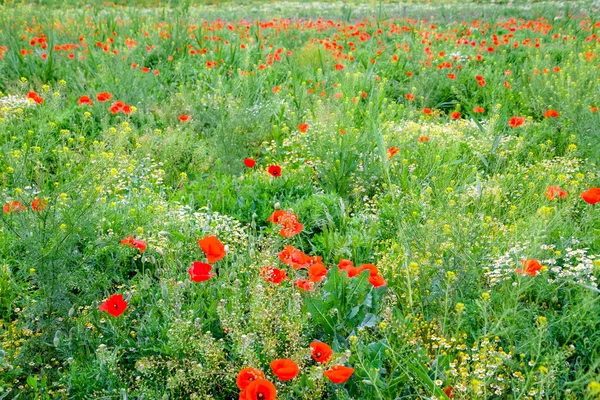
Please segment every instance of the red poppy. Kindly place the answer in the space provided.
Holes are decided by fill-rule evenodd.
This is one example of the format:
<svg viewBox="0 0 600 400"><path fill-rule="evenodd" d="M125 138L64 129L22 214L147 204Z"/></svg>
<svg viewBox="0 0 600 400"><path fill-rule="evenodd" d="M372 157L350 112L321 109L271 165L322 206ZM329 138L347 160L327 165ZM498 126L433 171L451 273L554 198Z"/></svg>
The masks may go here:
<svg viewBox="0 0 600 400"><path fill-rule="evenodd" d="M265 266L261 271L261 275L266 282L272 282L270 283L280 284L283 280L287 280L289 279L287 275L286 271L269 266Z"/></svg>
<svg viewBox="0 0 600 400"><path fill-rule="evenodd" d="M309 279L312 282L319 282L323 280L326 276L328 271L326 267L322 264L320 263L319 263L311 265L308 269Z"/></svg>
<svg viewBox="0 0 600 400"><path fill-rule="evenodd" d="M376 287L386 286L386 282L384 278L380 275L379 274L377 275L371 276L368 278L368 282L372 284L373 287L378 288Z"/></svg>
<svg viewBox="0 0 600 400"><path fill-rule="evenodd" d="M512 116L508 124L511 128L515 128L520 126L525 122L525 118L524 117L520 117Z"/></svg>
<svg viewBox="0 0 600 400"><path fill-rule="evenodd" d="M482 107L479 106L475 107L473 109L474 114L475 113L484 113L485 111L486 110Z"/></svg>
<svg viewBox="0 0 600 400"><path fill-rule="evenodd" d="M325 363L329 361L329 360L333 354L331 347L325 343L319 341L315 341L310 344L311 351L312 351L311 355L313 359L317 362L321 363Z"/></svg>
<svg viewBox="0 0 600 400"><path fill-rule="evenodd" d="M419 142L423 143L431 141L430 140L430 138L426 136L420 136L419 138Z"/></svg>
<svg viewBox="0 0 600 400"><path fill-rule="evenodd" d="M236 381L237 386L241 390L245 390L249 385L249 384L255 380L264 378L264 373L258 369L252 368L243 368L238 374Z"/></svg>
<svg viewBox="0 0 600 400"><path fill-rule="evenodd" d="M309 125L305 123L302 123L297 126L299 127L297 127L300 132L305 133L307 132Z"/></svg>
<svg viewBox="0 0 600 400"><path fill-rule="evenodd" d="M600 188L596 187L588 189L588 190L581 193L581 196L584 201L592 205L600 202Z"/></svg>
<svg viewBox="0 0 600 400"><path fill-rule="evenodd" d="M393 146L389 148L388 147L387 153L388 151L388 159L392 159L391 158L400 151L399 150L397 147Z"/></svg>
<svg viewBox="0 0 600 400"><path fill-rule="evenodd" d="M309 291L313 289L314 285L311 281L302 279L299 279L295 281L294 286L306 291Z"/></svg>
<svg viewBox="0 0 600 400"><path fill-rule="evenodd" d="M276 390L275 386L271 382L264 379L256 379L250 383L244 391L243 394L245 400L276 400ZM240 397L242 396L240 393Z"/></svg>
<svg viewBox="0 0 600 400"><path fill-rule="evenodd" d="M31 91L26 95L27 99L31 99L32 100L38 104L41 104L44 100L43 98L39 96L36 92L32 91Z"/></svg>
<svg viewBox="0 0 600 400"><path fill-rule="evenodd" d="M344 69L344 65L342 64L336 64L335 67L336 70L340 71Z"/></svg>
<svg viewBox="0 0 600 400"><path fill-rule="evenodd" d="M281 167L276 165L272 165L268 167L268 173L274 177L280 177L281 175Z"/></svg>
<svg viewBox="0 0 600 400"><path fill-rule="evenodd" d="M452 112L450 116L452 120L455 120L460 118L461 116L460 112L456 111L454 112Z"/></svg>
<svg viewBox="0 0 600 400"><path fill-rule="evenodd" d="M448 398L453 399L454 397L454 393L453 395L454 389L452 386L448 386L443 389L443 390L445 394Z"/></svg>
<svg viewBox="0 0 600 400"><path fill-rule="evenodd" d="M88 105L92 105L93 103L91 99L88 96L84 95L79 98L78 103L80 105L84 105L84 104Z"/></svg>
<svg viewBox="0 0 600 400"><path fill-rule="evenodd" d="M197 241L202 250L205 254L207 258L209 263L213 263L224 258L226 254L224 245L220 242L218 238L214 236L207 236Z"/></svg>
<svg viewBox="0 0 600 400"><path fill-rule="evenodd" d="M338 265L339 270L341 271L345 271L347 274L349 278L355 277L359 273L358 268L354 267L354 266L351 260L341 259Z"/></svg>
<svg viewBox="0 0 600 400"><path fill-rule="evenodd" d="M558 198L562 199L567 197L568 193L564 190L562 189L558 186L549 186L545 192L545 196L550 200L554 200Z"/></svg>
<svg viewBox="0 0 600 400"><path fill-rule="evenodd" d="M253 168L256 164L256 161L254 159L250 158L245 158L244 161L243 160L245 166L249 168Z"/></svg>
<svg viewBox="0 0 600 400"><path fill-rule="evenodd" d="M272 88L272 92L274 93L278 93L280 90L281 89L280 86L276 86Z"/></svg>
<svg viewBox="0 0 600 400"><path fill-rule="evenodd" d="M135 248L139 249L140 253L143 253L146 249L147 246L145 241L141 240L137 240L132 236L131 235L123 239L120 243L123 245L127 245L133 248Z"/></svg>
<svg viewBox="0 0 600 400"><path fill-rule="evenodd" d="M428 115L431 115L433 112L434 111L429 108L425 108L421 111L424 111L422 112Z"/></svg>
<svg viewBox="0 0 600 400"><path fill-rule="evenodd" d="M99 308L100 311L105 311L115 317L120 316L124 312L128 305L127 301L124 300L122 294L115 294L102 303Z"/></svg>
<svg viewBox="0 0 600 400"><path fill-rule="evenodd" d="M521 260L522 265L523 263L524 268L520 268L516 269L517 273L529 275L534 276L536 276L539 271L541 271L542 267L538 260L534 259L529 259L531 260Z"/></svg>
<svg viewBox="0 0 600 400"><path fill-rule="evenodd" d="M298 234L303 231L303 225L299 223L298 218L295 214L291 213L281 210L276 210L267 220L278 224L282 226L282 229L279 231L282 237L289 238Z"/></svg>
<svg viewBox="0 0 600 400"><path fill-rule="evenodd" d="M595 112L599 111L598 110L598 107L594 106L591 106L589 107L590 111Z"/></svg>
<svg viewBox="0 0 600 400"><path fill-rule="evenodd" d="M196 261L192 265L188 270L189 275L191 280L195 282L200 282L209 280L212 277L217 275L210 273L212 266L208 264Z"/></svg>
<svg viewBox="0 0 600 400"><path fill-rule="evenodd" d="M5 203L3 207L3 212L6 213L17 213L26 210L26 208L21 202L17 201L13 201L11 202Z"/></svg>
<svg viewBox="0 0 600 400"><path fill-rule="evenodd" d="M451 73L447 74L448 78L452 80L455 80L456 79L456 75L454 73Z"/></svg>
<svg viewBox="0 0 600 400"><path fill-rule="evenodd" d="M180 122L185 122L189 121L191 117L189 116L191 115L181 114L178 118Z"/></svg>
<svg viewBox="0 0 600 400"><path fill-rule="evenodd" d="M281 381L285 381L290 380L294 378L298 375L299 371L299 367L293 360L289 359L279 359L271 361L270 365L273 372Z"/></svg>
<svg viewBox="0 0 600 400"><path fill-rule="evenodd" d="M31 208L35 211L41 212L45 210L48 206L48 202L46 201L48 200L35 198L31 203Z"/></svg>
<svg viewBox="0 0 600 400"><path fill-rule="evenodd" d="M559 113L557 111L553 110L549 110L545 112L543 116L546 118L555 118L559 116Z"/></svg>
<svg viewBox="0 0 600 400"><path fill-rule="evenodd" d="M267 220L269 222L273 222L277 224L279 223L279 219L286 214L287 214L287 212L283 210L275 210Z"/></svg>
<svg viewBox="0 0 600 400"><path fill-rule="evenodd" d="M320 257L316 257L307 255L300 250L295 248L292 246L285 246L283 251L279 252L278 255L281 261L285 264L290 266L295 269L309 268L313 264L317 263L321 261Z"/></svg>
<svg viewBox="0 0 600 400"><path fill-rule="evenodd" d="M405 96L407 100L409 100L411 103L414 99L416 97L412 94L408 93L409 94L405 94L407 95Z"/></svg>
<svg viewBox="0 0 600 400"><path fill-rule="evenodd" d="M329 379L333 383L338 384L345 383L351 376L354 372L354 368L337 365L326 371L323 372Z"/></svg>
<svg viewBox="0 0 600 400"><path fill-rule="evenodd" d="M377 267L375 265L371 264L364 264L360 266L359 265L358 270L359 274L366 270L368 270L371 277L378 275L379 272Z"/></svg>
<svg viewBox="0 0 600 400"><path fill-rule="evenodd" d="M97 93L96 97L98 101L103 102L110 100L112 98L112 94L111 94L107 92L99 92L101 93Z"/></svg>

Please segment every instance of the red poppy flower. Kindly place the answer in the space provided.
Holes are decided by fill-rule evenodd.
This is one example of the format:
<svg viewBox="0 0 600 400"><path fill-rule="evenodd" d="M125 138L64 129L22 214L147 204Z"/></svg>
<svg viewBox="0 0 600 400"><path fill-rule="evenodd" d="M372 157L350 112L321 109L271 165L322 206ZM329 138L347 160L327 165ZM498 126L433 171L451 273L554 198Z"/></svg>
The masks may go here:
<svg viewBox="0 0 600 400"><path fill-rule="evenodd" d="M515 128L520 126L525 122L525 118L524 117L520 117L512 116L508 124L511 128Z"/></svg>
<svg viewBox="0 0 600 400"><path fill-rule="evenodd" d="M473 109L474 114L475 113L484 113L485 111L486 110L482 107L479 106L475 107Z"/></svg>
<svg viewBox="0 0 600 400"><path fill-rule="evenodd" d="M347 274L349 278L355 277L359 273L358 268L354 267L354 266L351 260L341 259L338 265L339 270L341 271L345 271Z"/></svg>
<svg viewBox="0 0 600 400"><path fill-rule="evenodd" d="M555 118L559 116L559 113L555 110L549 110L545 112L543 116L546 118Z"/></svg>
<svg viewBox="0 0 600 400"><path fill-rule="evenodd" d="M80 105L85 105L83 104L92 105L93 103L92 101L88 96L84 95L79 98L78 103Z"/></svg>
<svg viewBox="0 0 600 400"><path fill-rule="evenodd" d="M317 362L322 363L326 363L330 359L333 354L331 347L325 343L319 341L315 341L310 344L311 351L312 351L311 355L313 359Z"/></svg>
<svg viewBox="0 0 600 400"><path fill-rule="evenodd" d="M368 270L371 277L374 276L378 275L379 272L377 267L375 265L371 264L364 264L358 267L359 274L366 270Z"/></svg>
<svg viewBox="0 0 600 400"><path fill-rule="evenodd" d="M31 91L26 95L27 99L31 99L32 100L38 104L41 104L44 100L43 98L39 96L36 92L32 91Z"/></svg>
<svg viewBox="0 0 600 400"><path fill-rule="evenodd" d="M450 116L452 120L455 120L460 118L461 116L460 112L456 111L454 112L452 112Z"/></svg>
<svg viewBox="0 0 600 400"><path fill-rule="evenodd" d="M302 279L297 279L294 284L294 286L306 291L309 291L313 289L314 285L311 281Z"/></svg>
<svg viewBox="0 0 600 400"><path fill-rule="evenodd" d="M244 391L244 400L276 400L276 390L275 386L271 382L264 379L256 379L250 383Z"/></svg>
<svg viewBox="0 0 600 400"><path fill-rule="evenodd" d="M430 140L430 138L426 136L420 136L419 138L419 142L423 143L431 141Z"/></svg>
<svg viewBox="0 0 600 400"><path fill-rule="evenodd" d="M112 94L111 94L107 92L99 92L101 93L97 93L96 97L98 101L103 102L110 100L112 98Z"/></svg>
<svg viewBox="0 0 600 400"><path fill-rule="evenodd" d="M421 111L424 111L422 112L428 115L430 115L434 112L429 108L425 108Z"/></svg>
<svg viewBox="0 0 600 400"><path fill-rule="evenodd" d="M261 275L266 282L272 282L270 283L280 284L283 280L287 280L289 279L286 273L286 271L269 266L265 266L261 271Z"/></svg>
<svg viewBox="0 0 600 400"><path fill-rule="evenodd" d="M208 264L196 261L192 265L188 270L189 275L191 280L195 282L200 282L209 280L212 277L217 275L210 273L212 266Z"/></svg>
<svg viewBox="0 0 600 400"><path fill-rule="evenodd" d="M281 381L285 381L290 380L294 378L298 375L299 371L299 367L293 360L289 359L279 359L271 361L270 365L273 372Z"/></svg>
<svg viewBox="0 0 600 400"><path fill-rule="evenodd" d="M590 111L595 112L599 111L598 110L598 107L594 106L591 106L589 107Z"/></svg>
<svg viewBox="0 0 600 400"><path fill-rule="evenodd" d="M397 147L393 146L389 148L388 147L387 153L388 151L388 159L392 159L391 158L400 151L399 150Z"/></svg>
<svg viewBox="0 0 600 400"><path fill-rule="evenodd" d="M213 263L224 258L226 254L224 245L220 242L218 238L214 236L208 236L204 238L199 240L198 239L198 243L205 254L207 258L209 263Z"/></svg>
<svg viewBox="0 0 600 400"><path fill-rule="evenodd" d="M297 127L300 132L305 133L307 132L309 125L305 123L302 123L297 126L299 127Z"/></svg>
<svg viewBox="0 0 600 400"><path fill-rule="evenodd" d="M249 168L253 168L256 164L256 161L254 159L250 158L245 158L244 161L243 160L245 166Z"/></svg>
<svg viewBox="0 0 600 400"><path fill-rule="evenodd" d="M456 79L456 75L454 73L451 73L447 74L448 78L452 80L455 80Z"/></svg>
<svg viewBox="0 0 600 400"><path fill-rule="evenodd" d="M342 64L336 64L335 67L336 70L340 71L344 69L344 65Z"/></svg>
<svg viewBox="0 0 600 400"><path fill-rule="evenodd" d="M326 371L323 372L331 382L337 384L345 383L351 376L354 372L354 368L337 365Z"/></svg>
<svg viewBox="0 0 600 400"><path fill-rule="evenodd" d="M274 93L278 93L280 90L281 89L280 86L276 86L272 88L272 92Z"/></svg>
<svg viewBox="0 0 600 400"><path fill-rule="evenodd" d="M17 213L26 210L26 208L21 202L17 201L13 201L11 202L5 203L3 207L3 212L6 213Z"/></svg>
<svg viewBox="0 0 600 400"><path fill-rule="evenodd" d="M295 269L309 268L313 264L317 263L321 261L320 257L315 257L307 255L300 250L295 248L292 246L285 246L283 251L279 252L278 255L281 261L285 264L290 266Z"/></svg>
<svg viewBox="0 0 600 400"><path fill-rule="evenodd" d="M47 201L48 200L35 198L31 203L31 207L34 211L41 212L47 209L48 203Z"/></svg>
<svg viewBox="0 0 600 400"><path fill-rule="evenodd" d="M454 393L453 395L454 389L452 386L448 386L443 389L443 390L447 397L451 399L455 398L454 397Z"/></svg>
<svg viewBox="0 0 600 400"><path fill-rule="evenodd" d="M278 224L282 226L282 228L280 231L281 236L288 238L300 233L303 229L303 225L299 223L298 218L295 214L291 213L281 210L276 210L267 220Z"/></svg>
<svg viewBox="0 0 600 400"><path fill-rule="evenodd" d="M410 101L411 102L413 101L415 97L414 95L409 93L410 94L406 94L406 99Z"/></svg>
<svg viewBox="0 0 600 400"><path fill-rule="evenodd" d="M279 223L279 219L286 214L287 214L287 212L283 210L275 210L267 220L269 222L273 222L277 224Z"/></svg>
<svg viewBox="0 0 600 400"><path fill-rule="evenodd" d="M243 368L238 374L236 381L237 386L241 390L245 390L251 382L255 380L264 378L264 373L258 369L252 368Z"/></svg>
<svg viewBox="0 0 600 400"><path fill-rule="evenodd" d="M113 295L100 305L99 310L108 312L110 314L115 317L119 316L124 312L127 307L128 303L123 298L122 293Z"/></svg>
<svg viewBox="0 0 600 400"><path fill-rule="evenodd" d="M139 249L140 253L143 253L146 249L146 242L142 240L137 240L132 236L131 235L123 239L120 243L123 245L127 245L133 248L135 248Z"/></svg>
<svg viewBox="0 0 600 400"><path fill-rule="evenodd" d="M529 260L521 260L522 265L523 263L524 268L518 268L516 271L521 274L525 274L533 276L536 276L538 272L542 270L542 265L535 259L531 259Z"/></svg>
<svg viewBox="0 0 600 400"><path fill-rule="evenodd" d="M281 167L276 165L272 165L268 167L268 173L274 177L280 177L281 175Z"/></svg>
<svg viewBox="0 0 600 400"><path fill-rule="evenodd" d="M322 264L319 263L311 265L308 269L309 279L312 282L319 282L323 280L326 276L328 271L326 267Z"/></svg>
<svg viewBox="0 0 600 400"><path fill-rule="evenodd" d="M191 117L189 116L191 115L181 114L178 118L180 122L185 122L189 121Z"/></svg>
<svg viewBox="0 0 600 400"><path fill-rule="evenodd" d="M384 278L380 275L379 274L377 275L371 276L368 278L368 282L372 284L373 287L378 288L376 287L386 286L386 282Z"/></svg>
<svg viewBox="0 0 600 400"><path fill-rule="evenodd" d="M567 197L568 193L564 190L562 189L558 186L549 186L545 192L545 196L550 200L554 200L558 198L562 199Z"/></svg>
<svg viewBox="0 0 600 400"><path fill-rule="evenodd" d="M581 196L584 201L592 205L600 202L600 188L595 187L588 189L588 190L581 193Z"/></svg>

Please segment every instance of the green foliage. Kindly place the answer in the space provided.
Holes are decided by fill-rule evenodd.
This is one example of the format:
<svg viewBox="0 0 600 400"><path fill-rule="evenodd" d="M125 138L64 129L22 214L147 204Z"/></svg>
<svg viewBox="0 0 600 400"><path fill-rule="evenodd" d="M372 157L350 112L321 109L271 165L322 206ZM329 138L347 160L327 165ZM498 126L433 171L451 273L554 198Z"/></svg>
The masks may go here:
<svg viewBox="0 0 600 400"><path fill-rule="evenodd" d="M580 193L599 185L600 114L597 25L592 2L446 2L273 2L187 1L115 3L44 0L30 4L0 0L0 193L4 209L0 216L0 399L106 398L238 399L237 374L245 367L259 368L276 386L279 400L447 398L451 386L456 399L513 398L595 399L600 393L600 208L583 200ZM197 240L214 235L226 246L226 257L213 263L209 280L193 282L187 269L196 261L208 261ZM325 265L326 275L315 278L308 267L294 268L281 250L292 245L315 266ZM367 270L351 278L336 265L343 259L378 266L379 288ZM268 221L276 209L295 214L303 229L289 238L281 233L283 221ZM271 360L289 358L299 366L299 376L281 382L270 368ZM322 373L338 364L355 368L348 382L335 385ZM117 318L99 308L113 294L122 294L128 306ZM331 359L322 365L311 357L310 344L322 340L333 348ZM268 280L269 267L285 270L288 278L277 284ZM541 265L533 275L522 261L536 259ZM281 166L281 177L271 176L268 167ZM523 117L523 125L510 127L512 117ZM553 185L566 192L553 200ZM102 102L100 92L113 95Z"/></svg>

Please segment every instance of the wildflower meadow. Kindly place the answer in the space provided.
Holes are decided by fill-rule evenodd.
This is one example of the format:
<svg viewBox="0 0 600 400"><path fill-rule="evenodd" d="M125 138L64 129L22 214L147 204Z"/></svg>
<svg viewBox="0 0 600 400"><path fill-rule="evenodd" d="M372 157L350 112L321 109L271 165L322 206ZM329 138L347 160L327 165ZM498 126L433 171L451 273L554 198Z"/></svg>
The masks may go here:
<svg viewBox="0 0 600 400"><path fill-rule="evenodd" d="M0 0L0 383L0 399L213 399L217 400L600 399L600 2L596 1L338 1L38 0L31 2Z"/></svg>

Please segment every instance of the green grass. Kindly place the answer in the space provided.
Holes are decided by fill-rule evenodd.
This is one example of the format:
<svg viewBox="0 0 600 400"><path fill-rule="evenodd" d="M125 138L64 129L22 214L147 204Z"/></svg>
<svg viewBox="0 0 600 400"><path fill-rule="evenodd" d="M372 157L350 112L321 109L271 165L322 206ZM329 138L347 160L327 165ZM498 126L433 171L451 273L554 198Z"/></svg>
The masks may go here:
<svg viewBox="0 0 600 400"><path fill-rule="evenodd" d="M4 2L0 7L0 199L6 210L0 215L0 399L96 398L101 399L238 399L237 373L245 367L259 368L276 387L278 399L444 399L450 395L457 399L600 399L600 204L586 203L580 194L600 185L599 25L591 2L517 2L513 4L358 2L256 2L117 4L46 1L37 5ZM279 254L288 245L320 258L329 272L306 292L295 285L309 273L282 263ZM226 257L213 263L210 279L194 283L187 272L194 261L208 261L197 240L214 235L226 246ZM268 218L278 209L296 214L303 232L286 239ZM376 265L386 285L378 286L366 271L351 278L337 270L341 260ZM269 366L272 360L289 357L301 368L296 378L280 382ZM117 318L98 309L113 294L122 294L129 305ZM355 372L346 383L333 384L322 373L337 364L352 367ZM312 360L310 342L327 342L335 353L325 366ZM265 265L284 270L290 279L277 284L264 280ZM543 267L534 275L519 273L523 261L536 259ZM120 243L129 235L146 242L145 252ZM545 196L549 186L558 186L568 194L554 201ZM118 99L131 107L131 113L109 111ZM272 164L282 167L280 178L267 173ZM511 117L525 117L523 125L510 127ZM96 96L108 91L113 97L103 103ZM26 100L31 90L44 101ZM557 110L558 118L544 117L547 110ZM257 161L253 169L244 164L245 157ZM94 104L77 104L86 95Z"/></svg>

